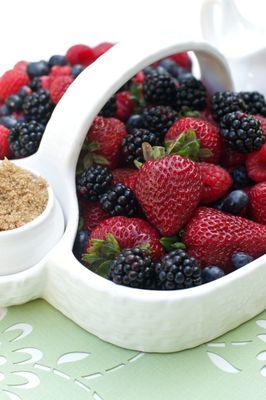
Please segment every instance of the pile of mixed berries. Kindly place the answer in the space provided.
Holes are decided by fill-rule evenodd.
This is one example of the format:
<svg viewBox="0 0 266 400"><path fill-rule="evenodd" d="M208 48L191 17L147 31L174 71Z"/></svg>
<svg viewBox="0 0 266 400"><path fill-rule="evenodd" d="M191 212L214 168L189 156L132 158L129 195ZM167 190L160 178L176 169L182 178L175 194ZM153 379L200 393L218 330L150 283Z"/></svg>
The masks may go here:
<svg viewBox="0 0 266 400"><path fill-rule="evenodd" d="M179 53L157 62L138 73L112 96L95 118L89 130L81 152L77 168L77 192L80 210L80 224L73 250L75 255L84 266L117 284L140 289L173 290L194 287L217 279L232 271L243 267L266 252L266 103L263 95L258 92L218 92L210 96L202 82L191 73L192 63L188 53ZM0 78L0 157L18 158L30 155L37 150L46 125L57 103L77 75L112 46L107 42L93 48L83 45L75 45L68 50L65 56L52 56L49 60L29 63L22 61Z"/></svg>

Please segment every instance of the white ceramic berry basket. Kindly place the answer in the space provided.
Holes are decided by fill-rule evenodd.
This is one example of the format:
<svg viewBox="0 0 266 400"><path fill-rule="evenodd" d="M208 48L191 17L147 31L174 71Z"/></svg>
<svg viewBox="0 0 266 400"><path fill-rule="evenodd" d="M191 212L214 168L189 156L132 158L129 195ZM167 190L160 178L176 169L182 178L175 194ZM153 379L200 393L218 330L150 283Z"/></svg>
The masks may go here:
<svg viewBox="0 0 266 400"><path fill-rule="evenodd" d="M78 223L78 207L75 192L75 167L81 147L87 131L95 116L113 93L139 70L159 59L180 51L194 50L201 68L203 81L211 93L217 90L232 90L232 83L227 65L220 53L203 41L194 41L182 36L176 41L164 43L162 39L146 43L120 43L113 48L82 73L70 87L56 108L46 129L38 154L27 159L28 164L46 178L52 187L64 213L66 225L64 234L53 249L37 264L23 271L10 275L0 276L0 305L5 306L23 303L39 297L43 298L83 328L109 342L127 348L150 352L172 352L199 345L220 335L244 322L265 309L266 303L265 289L266 269L266 256L260 258L244 268L214 282L191 289L165 292L132 289L116 285L86 269L73 256L72 249Z"/></svg>

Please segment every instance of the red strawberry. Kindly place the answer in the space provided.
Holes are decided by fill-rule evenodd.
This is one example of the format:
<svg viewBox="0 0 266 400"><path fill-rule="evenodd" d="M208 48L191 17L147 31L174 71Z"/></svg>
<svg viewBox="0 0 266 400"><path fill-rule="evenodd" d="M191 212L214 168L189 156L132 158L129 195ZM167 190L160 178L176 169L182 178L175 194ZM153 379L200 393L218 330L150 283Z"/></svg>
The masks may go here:
<svg viewBox="0 0 266 400"><path fill-rule="evenodd" d="M93 48L94 54L97 59L99 57L107 51L112 47L113 47L113 44L108 42L104 42L99 44Z"/></svg>
<svg viewBox="0 0 266 400"><path fill-rule="evenodd" d="M0 79L0 99L5 100L9 95L17 93L19 89L23 86L28 84L29 82L29 78L26 72L22 71L19 69L14 69L5 72Z"/></svg>
<svg viewBox="0 0 266 400"><path fill-rule="evenodd" d="M266 182L261 183L257 184L250 189L249 192L250 204L249 202L250 211L252 219L253 219L258 222L266 225Z"/></svg>
<svg viewBox="0 0 266 400"><path fill-rule="evenodd" d="M190 130L194 130L202 148L209 149L213 154L205 160L211 163L218 163L220 157L221 151L221 138L217 127L203 119L199 118L188 117L184 117L176 121L171 127L168 131L165 137L165 142L169 141L174 140L178 137L184 132Z"/></svg>
<svg viewBox="0 0 266 400"><path fill-rule="evenodd" d="M183 225L187 222L198 203L200 199L202 186L200 172L197 164L190 160L177 155L171 155L151 161L145 162L139 171L135 187L135 193L149 222L155 225L159 231L164 236L172 236L176 234Z"/></svg>
<svg viewBox="0 0 266 400"><path fill-rule="evenodd" d="M230 215L214 209L202 207L197 209L189 222L185 228L184 242L187 246L188 252L191 256L195 257L202 267L214 265L224 268L226 272L230 272L231 268L231 257L234 252L242 251L250 255L255 258L260 256L266 252L266 226L254 222L238 216Z"/></svg>
<svg viewBox="0 0 266 400"><path fill-rule="evenodd" d="M5 157L9 158L11 154L9 147L8 140L9 130L5 127L2 125L0 125L0 158L1 160L5 158Z"/></svg>
<svg viewBox="0 0 266 400"><path fill-rule="evenodd" d="M266 140L266 118L260 115L255 115L254 118L260 121L262 130L265 138Z"/></svg>
<svg viewBox="0 0 266 400"><path fill-rule="evenodd" d="M123 92L118 92L116 95L116 109L117 107L116 114L116 118L117 118L123 121L126 121L129 117L133 111L134 107L134 102L133 104L131 93L128 91L121 91Z"/></svg>
<svg viewBox="0 0 266 400"><path fill-rule="evenodd" d="M253 152L248 154L246 161L246 165L247 171L249 177L256 182L262 182L266 181L266 144L264 144L261 148L260 150Z"/></svg>
<svg viewBox="0 0 266 400"><path fill-rule="evenodd" d="M105 220L100 223L92 232L90 237L88 249L90 248L92 239L100 239L105 240L107 234L112 234L118 242L121 248L131 248L141 244L148 244L153 254L153 258L156 260L160 258L164 252L163 248L159 240L160 238L159 233L147 222L139 218L132 218L122 217L112 217Z"/></svg>
<svg viewBox="0 0 266 400"><path fill-rule="evenodd" d="M77 44L69 48L66 54L66 57L68 61L71 65L80 64L84 66L85 67L89 65L93 62L95 61L96 57L93 49L90 47L86 45L81 44Z"/></svg>
<svg viewBox="0 0 266 400"><path fill-rule="evenodd" d="M104 220L108 218L109 218L109 216L101 207L99 203L95 202L84 202L82 205L82 215L81 213L83 220L83 229L89 231L89 232L102 222Z"/></svg>
<svg viewBox="0 0 266 400"><path fill-rule="evenodd" d="M192 63L191 59L187 52L182 52L180 53L174 54L170 56L178 65L190 71L191 71Z"/></svg>
<svg viewBox="0 0 266 400"><path fill-rule="evenodd" d="M137 177L138 175L138 170L129 168L117 168L112 171L113 178L114 182L114 184L121 183L128 187L134 191Z"/></svg>
<svg viewBox="0 0 266 400"><path fill-rule="evenodd" d="M201 195L201 204L210 204L224 197L231 186L233 182L231 176L226 170L219 166L203 162L198 164L201 174L202 179L203 187Z"/></svg>
<svg viewBox="0 0 266 400"><path fill-rule="evenodd" d="M107 160L109 168L114 169L118 165L121 145L122 140L126 134L126 128L123 122L115 118L105 118L98 115L94 120L92 125L88 132L87 137L89 142L97 143L98 148L95 153L102 156Z"/></svg>
<svg viewBox="0 0 266 400"><path fill-rule="evenodd" d="M73 81L73 77L69 76L59 76L53 80L50 87L50 96L52 100L55 104L57 104L70 85Z"/></svg>

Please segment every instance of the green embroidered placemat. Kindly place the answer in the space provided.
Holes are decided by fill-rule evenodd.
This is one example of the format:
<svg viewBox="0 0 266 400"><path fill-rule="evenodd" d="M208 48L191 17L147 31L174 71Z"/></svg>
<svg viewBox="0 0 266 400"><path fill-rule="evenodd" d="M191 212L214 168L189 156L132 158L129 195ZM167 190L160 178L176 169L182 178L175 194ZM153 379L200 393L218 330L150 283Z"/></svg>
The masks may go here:
<svg viewBox="0 0 266 400"><path fill-rule="evenodd" d="M226 400L266 400L266 311L244 325L212 342L197 348L173 354L157 355L125 350L104 342L80 328L42 300L38 300L25 305L0 310L0 400L170 400Z"/></svg>

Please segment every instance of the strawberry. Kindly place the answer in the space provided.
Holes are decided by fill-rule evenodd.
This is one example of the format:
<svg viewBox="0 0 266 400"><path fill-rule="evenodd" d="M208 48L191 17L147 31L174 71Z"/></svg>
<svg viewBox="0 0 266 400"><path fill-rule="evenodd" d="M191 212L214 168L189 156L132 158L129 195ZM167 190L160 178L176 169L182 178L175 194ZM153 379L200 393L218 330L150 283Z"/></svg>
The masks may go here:
<svg viewBox="0 0 266 400"><path fill-rule="evenodd" d="M254 185L249 191L249 195L250 201L249 206L250 212L252 219L253 219L258 222L266 225L266 182L265 182Z"/></svg>
<svg viewBox="0 0 266 400"><path fill-rule="evenodd" d="M118 241L119 245L122 249L126 248L130 248L145 244L148 245L153 255L153 259L158 260L164 252L163 247L159 241L160 237L156 229L147 222L139 218L130 218L118 216L109 218L101 222L96 228L92 230L88 246L88 251L92 245L92 240L97 239L105 240L107 235L110 234Z"/></svg>
<svg viewBox="0 0 266 400"><path fill-rule="evenodd" d="M112 47L113 47L113 44L108 42L103 42L94 47L93 50L95 57L97 58L99 57L107 51Z"/></svg>
<svg viewBox="0 0 266 400"><path fill-rule="evenodd" d="M66 57L68 61L71 65L80 64L84 66L85 67L89 65L93 62L95 61L96 57L93 49L90 47L86 45L81 44L77 44L69 48L66 54Z"/></svg>
<svg viewBox="0 0 266 400"><path fill-rule="evenodd" d="M122 140L126 134L126 128L123 122L115 118L105 118L98 115L94 120L91 127L88 132L87 136L88 142L96 144L97 148L94 153L104 158L106 162L110 169L116 168L119 163L120 149ZM100 163L100 160L96 161L96 162Z"/></svg>
<svg viewBox="0 0 266 400"><path fill-rule="evenodd" d="M114 182L114 184L121 183L128 187L134 191L137 177L138 175L138 170L130 168L117 168L112 171L113 178Z"/></svg>
<svg viewBox="0 0 266 400"><path fill-rule="evenodd" d="M8 141L9 130L5 127L2 125L0 125L0 158L1 160L5 158L5 157L9 158L11 154L9 146Z"/></svg>
<svg viewBox="0 0 266 400"><path fill-rule="evenodd" d="M69 76L67 76L61 75L63 76L59 76L52 81L50 88L50 96L52 100L56 105L73 81L73 77Z"/></svg>
<svg viewBox="0 0 266 400"><path fill-rule="evenodd" d="M121 91L116 94L116 118L117 118L123 121L126 121L129 117L133 111L134 107L134 103L132 99L131 93L128 91Z"/></svg>
<svg viewBox="0 0 266 400"><path fill-rule="evenodd" d="M266 252L266 226L262 225L241 217L228 214L222 212L211 208L202 207L197 209L189 222L185 228L185 232L183 239L187 247L189 255L195 257L202 267L216 265L222 268L227 272L231 272L231 257L233 253L241 251L255 258L260 256Z"/></svg>
<svg viewBox="0 0 266 400"><path fill-rule="evenodd" d="M230 175L226 170L219 166L203 162L198 164L200 171L202 179L203 187L201 195L201 204L210 204L220 199L225 196L227 192L232 185L233 181Z"/></svg>
<svg viewBox="0 0 266 400"><path fill-rule="evenodd" d="M182 52L180 53L174 54L170 56L177 64L187 70L191 71L192 63L191 59L187 52Z"/></svg>
<svg viewBox="0 0 266 400"><path fill-rule="evenodd" d="M23 86L28 84L29 82L29 78L26 72L21 70L22 69L15 69L7 71L1 76L0 81L0 99L5 100L9 95L17 93L19 89Z"/></svg>
<svg viewBox="0 0 266 400"><path fill-rule="evenodd" d="M221 151L221 138L219 134L218 128L214 125L201 118L188 117L184 117L176 121L171 127L168 131L165 137L166 142L174 140L178 137L184 132L189 130L193 130L196 134L196 136L200 143L201 148L204 148L210 150L212 154L205 160L201 161L207 161L211 163L218 163L220 157Z"/></svg>
<svg viewBox="0 0 266 400"><path fill-rule="evenodd" d="M82 215L81 213L83 220L83 229L90 232L93 229L98 225L104 220L110 217L109 216L104 210L103 210L98 202L83 202L82 207Z"/></svg>
<svg viewBox="0 0 266 400"><path fill-rule="evenodd" d="M164 236L174 236L187 221L199 202L201 193L202 186L200 172L197 163L177 155L170 155L159 159L145 162L140 169L137 178L135 188L135 193L149 222L155 225L159 231Z"/></svg>
<svg viewBox="0 0 266 400"><path fill-rule="evenodd" d="M266 181L266 144L264 144L260 149L260 150L250 153L247 155L246 164L247 172L249 177L256 182L262 182Z"/></svg>

